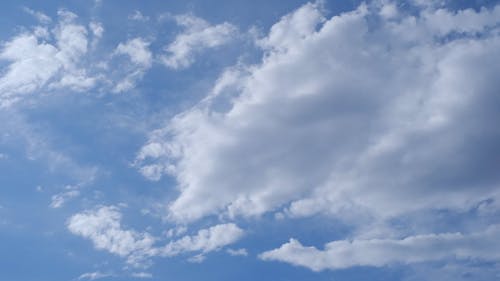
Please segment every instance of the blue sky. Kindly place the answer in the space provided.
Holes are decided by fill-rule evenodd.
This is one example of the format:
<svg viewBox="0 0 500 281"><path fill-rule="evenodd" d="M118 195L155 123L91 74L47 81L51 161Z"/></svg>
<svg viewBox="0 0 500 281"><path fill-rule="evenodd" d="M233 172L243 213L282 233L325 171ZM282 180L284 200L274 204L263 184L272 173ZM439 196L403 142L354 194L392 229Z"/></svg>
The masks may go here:
<svg viewBox="0 0 500 281"><path fill-rule="evenodd" d="M129 280L495 280L500 278L500 172L499 85L500 59L500 3L496 1L373 0L369 1L150 1L77 0L71 1L3 1L0 17L0 281Z"/></svg>

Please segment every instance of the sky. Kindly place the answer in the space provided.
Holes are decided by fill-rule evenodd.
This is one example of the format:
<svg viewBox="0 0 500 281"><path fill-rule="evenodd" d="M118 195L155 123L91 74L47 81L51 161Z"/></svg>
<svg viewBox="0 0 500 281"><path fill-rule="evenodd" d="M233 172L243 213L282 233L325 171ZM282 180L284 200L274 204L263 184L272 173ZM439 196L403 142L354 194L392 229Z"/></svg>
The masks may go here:
<svg viewBox="0 0 500 281"><path fill-rule="evenodd" d="M500 1L430 0L304 1L300 0L132 1L105 0L35 1L2 1L0 12L0 281L153 280L271 280L275 281L340 280L500 280L500 79Z"/></svg>

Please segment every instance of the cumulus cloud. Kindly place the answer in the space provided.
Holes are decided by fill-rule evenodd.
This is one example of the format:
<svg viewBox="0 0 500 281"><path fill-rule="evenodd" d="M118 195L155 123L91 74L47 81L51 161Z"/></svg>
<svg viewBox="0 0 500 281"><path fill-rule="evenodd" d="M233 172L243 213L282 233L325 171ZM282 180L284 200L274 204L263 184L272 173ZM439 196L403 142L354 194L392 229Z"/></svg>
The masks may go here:
<svg viewBox="0 0 500 281"><path fill-rule="evenodd" d="M244 231L236 225L231 223L217 225L204 229L199 230L196 234L191 236L187 235L170 242L163 246L154 245L160 240L145 232L138 232L134 230L123 228L121 224L122 215L118 208L114 206L104 206L92 210L88 210L74 215L68 220L67 225L69 231L76 235L86 238L92 241L96 249L105 250L113 254L126 258L129 264L136 267L144 267L150 264L149 258L157 256L167 257L171 257L186 253L197 252L199 257L205 258L206 254L220 249L239 240L243 236Z"/></svg>
<svg viewBox="0 0 500 281"><path fill-rule="evenodd" d="M321 3L317 2L318 3L307 3L299 9L292 13L282 17L280 21L272 26L268 36L259 41L258 43L263 46L275 49L285 49L292 47L303 39L313 34L317 25L325 20L323 15Z"/></svg>
<svg viewBox="0 0 500 281"><path fill-rule="evenodd" d="M139 171L143 176L149 180L154 181L160 180L163 175L167 173L174 173L175 166L168 163L161 163L156 162L151 164L144 164L146 160L151 158L154 159L161 157L166 154L169 149L167 144L165 144L158 142L153 141L148 144L144 145L139 152L134 163L134 165L139 167ZM153 135L161 135L163 134L162 129L157 132Z"/></svg>
<svg viewBox="0 0 500 281"><path fill-rule="evenodd" d="M185 29L182 33L178 34L172 43L165 47L166 54L161 57L162 62L168 67L174 69L181 69L189 67L195 60L195 55L204 50L219 47L231 41L235 35L237 28L232 24L225 22L221 24L213 25L202 19L189 14L175 16L173 17L176 23Z"/></svg>
<svg viewBox="0 0 500 281"><path fill-rule="evenodd" d="M258 256L262 259L268 261L280 261L308 268L315 271L319 271L327 269L339 269L357 266L371 266L378 267L400 263L406 264L445 260L478 260L495 262L500 260L500 248L496 242L500 232L500 226L495 225L482 232L469 234L453 233L420 235L407 237L401 240L383 239L359 240L343 240L331 242L325 245L324 251L313 247L305 247L298 241L292 238L288 243L283 244L280 248L265 252Z"/></svg>
<svg viewBox="0 0 500 281"><path fill-rule="evenodd" d="M23 31L4 43L0 48L0 60L7 63L0 74L0 107L6 108L27 98L29 94L38 93L42 94L64 89L77 92L83 92L96 87L101 91L122 92L131 90L152 65L152 54L149 48L150 42L141 38L136 38L120 43L107 59L103 59L97 47L104 34L103 24L97 21L92 21L85 25L81 23L77 15L67 10L58 10L58 20L52 25L48 19L43 20L42 14L26 8L26 11L40 18L43 24L34 27L29 31ZM123 55L127 60L112 60ZM113 63L113 68L108 67Z"/></svg>
<svg viewBox="0 0 500 281"><path fill-rule="evenodd" d="M51 45L43 43L39 43L35 35L31 34L23 34L6 43L5 43L0 54L0 59L12 62L5 73L0 79L0 105L3 107L8 106L19 99L18 95L30 92L45 84L57 71L60 67L59 63L53 59L57 53L57 49Z"/></svg>
<svg viewBox="0 0 500 281"><path fill-rule="evenodd" d="M59 22L50 33L55 39L52 43L43 39L49 38L49 32L46 28L38 27L32 32L24 32L4 43L0 51L0 59L9 62L0 79L0 106L6 107L20 100L22 96L44 88L51 89L67 88L77 91L81 91L92 87L97 80L88 74L86 69L80 66L81 60L88 50L87 29L82 25L77 23L77 16L69 11L59 10Z"/></svg>
<svg viewBox="0 0 500 281"><path fill-rule="evenodd" d="M68 230L74 234L91 240L96 248L106 250L114 254L127 258L127 262L138 267L147 258L154 255L154 248L155 238L148 233L142 233L132 230L124 229L121 224L122 215L117 207L111 206L105 206L100 208L79 213L74 215L68 220L67 224Z"/></svg>
<svg viewBox="0 0 500 281"><path fill-rule="evenodd" d="M131 62L140 66L145 67L150 67L152 60L152 55L148 48L150 43L141 38L137 38L130 40L125 43L120 43L115 50L115 54L121 54L126 55L130 58Z"/></svg>
<svg viewBox="0 0 500 281"><path fill-rule="evenodd" d="M184 223L212 215L224 215L230 217L259 215L278 210L289 216L298 217L323 213L339 217L356 214L383 219L388 219L415 212L443 209L458 211L472 208L484 200L498 201L498 184L500 179L496 170L499 157L500 129L491 121L499 118L497 89L500 58L497 51L500 47L498 6L489 9L456 11L427 8L414 15L386 7L378 4L363 4L353 11L325 19L320 4L307 4L281 19L259 43L264 49L265 54L260 64L243 67L242 74L219 80L214 89L225 89L232 93L207 99L173 118L166 127L153 132L148 142L139 152L137 158L139 170L154 164L144 175L157 179L166 174L175 177L178 183L179 196L168 205L168 218Z"/></svg>

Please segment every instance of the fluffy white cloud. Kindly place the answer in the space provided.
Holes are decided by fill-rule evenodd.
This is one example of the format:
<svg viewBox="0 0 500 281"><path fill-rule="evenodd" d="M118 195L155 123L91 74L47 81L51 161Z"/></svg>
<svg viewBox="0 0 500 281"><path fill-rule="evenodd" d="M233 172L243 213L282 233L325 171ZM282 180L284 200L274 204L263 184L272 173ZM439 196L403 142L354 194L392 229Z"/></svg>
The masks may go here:
<svg viewBox="0 0 500 281"><path fill-rule="evenodd" d="M440 209L466 210L487 199L498 200L498 184L500 179L496 170L499 157L500 129L491 121L499 118L497 89L500 58L497 51L500 47L498 7L476 11L469 10L454 12L441 9L427 8L416 14L406 14L396 9L388 16L387 7L378 5L364 4L355 10L324 20L319 4L307 4L275 24L268 36L258 41L266 50L261 64L246 67L237 75L229 75L214 86L214 92L229 91L232 93L205 99L196 106L177 115L165 128L155 131L137 157L138 166L159 165L145 174L157 179L163 174L173 175L179 183L179 196L168 206L170 219L183 222L196 220L207 215L250 216L281 209L289 216L307 216L322 212L340 217L359 215L381 218L393 218L407 213ZM438 28L439 21L447 24Z"/></svg>
<svg viewBox="0 0 500 281"><path fill-rule="evenodd" d="M81 91L92 87L97 80L88 74L85 68L80 67L82 57L87 53L88 49L87 29L82 25L76 23L77 15L61 9L58 13L60 18L59 22L51 33L55 39L53 43L42 40L50 36L48 30L42 27L35 28L33 32L25 32L20 34L3 44L0 54L0 60L10 62L0 78L0 107L6 107L21 99L25 95L41 89L46 86L51 89L64 88L69 88L76 91Z"/></svg>
<svg viewBox="0 0 500 281"><path fill-rule="evenodd" d="M121 92L129 90L135 86L137 80L141 79L145 72L151 67L152 63L152 54L149 48L150 43L142 38L134 38L124 43L120 43L117 47L114 52L115 55L127 55L133 65L125 76L121 81L117 82L113 90L115 92Z"/></svg>
<svg viewBox="0 0 500 281"><path fill-rule="evenodd" d="M176 256L185 253L198 252L199 263L205 258L205 254L222 248L237 241L243 236L244 232L241 228L232 223L216 225L208 228L199 230L195 235L191 236L187 235L170 242L163 246L154 246L158 239L146 232L138 232L134 230L124 229L121 224L122 215L117 207L113 206L105 206L73 215L67 222L67 226L70 232L88 239L92 241L96 249L101 249L120 256L126 258L128 263L136 267L141 267L148 266L150 262L149 258L157 256L168 257Z"/></svg>
<svg viewBox="0 0 500 281"><path fill-rule="evenodd" d="M149 48L150 42L138 37L119 44L109 58L102 61L102 55L97 54L97 45L104 35L104 27L100 22L92 21L86 26L80 23L77 15L67 10L58 10L59 19L52 28L48 25L49 21L45 20L43 26L36 26L30 32L24 31L3 44L0 50L0 60L8 62L0 75L0 107L8 107L35 92L42 93L61 89L82 92L98 86L100 91L124 92L134 88L137 82L152 65L152 54ZM118 61L111 69L109 64L118 56L126 56L127 60ZM35 11L27 9L27 12L38 15ZM97 63L96 58L101 58Z"/></svg>
<svg viewBox="0 0 500 281"><path fill-rule="evenodd" d="M448 34L451 32L466 33L474 33L481 32L488 28L495 27L498 23L498 19L500 16L500 6L496 6L490 10L483 9L482 11L478 12L472 9L467 9L454 12L445 9L431 10L425 10L420 14L425 20L426 27L432 32L441 36Z"/></svg>
<svg viewBox="0 0 500 281"><path fill-rule="evenodd" d="M58 71L61 66L60 62L54 59L58 51L54 46L44 43L39 43L37 37L32 34L21 34L10 41L5 43L0 54L0 59L12 62L5 73L0 79L0 105L3 107L8 106L19 99L18 95L27 93L32 91L43 85Z"/></svg>
<svg viewBox="0 0 500 281"><path fill-rule="evenodd" d="M149 158L153 158L153 159L161 157L166 154L169 149L167 144L164 148L164 144L157 142L152 142L142 147L137 156L134 165L140 167L139 172L146 178L152 181L156 181L160 180L162 176L166 173L174 173L175 167L168 163L162 163L144 164L145 160ZM162 134L161 130L158 134Z"/></svg>
<svg viewBox="0 0 500 281"><path fill-rule="evenodd" d="M217 250L225 246L233 243L240 239L245 232L235 224L229 223L227 224L221 224L213 226L209 228L200 230L195 236L185 236L168 244L161 250L161 254L165 256L172 256L180 254L178 253L191 252L199 252L206 253Z"/></svg>
<svg viewBox="0 0 500 281"><path fill-rule="evenodd" d="M127 262L138 267L147 258L155 255L155 250L153 246L156 239L147 233L140 233L133 230L129 230L123 229L121 223L122 216L117 207L110 206L106 206L93 210L87 211L74 215L68 220L67 227L73 234L78 235L91 240L96 248L106 250L114 254L127 258Z"/></svg>
<svg viewBox="0 0 500 281"><path fill-rule="evenodd" d="M149 45L150 43L141 38L136 38L130 40L125 43L120 43L115 50L115 54L119 54L128 55L130 59L133 63L146 68L151 66L152 60L152 55L149 49Z"/></svg>
<svg viewBox="0 0 500 281"><path fill-rule="evenodd" d="M314 247L303 246L299 241L292 239L287 243L276 249L262 253L259 257L264 260L271 261L280 261L299 266L303 266L315 271L319 271L327 269L339 269L357 266L373 266L377 267L400 263L405 264L445 260L467 260L500 261L500 248L497 242L500 232L500 226L495 225L483 232L468 234L455 233L435 234L412 236L399 240L386 239L356 240L349 241L345 240L331 242L325 245L325 250L320 250Z"/></svg>
<svg viewBox="0 0 500 281"><path fill-rule="evenodd" d="M281 18L279 22L273 25L267 37L266 37L259 41L262 46L277 49L285 50L288 48L292 47L302 40L311 35L313 35L318 24L324 21L323 13L321 9L323 7L317 2L315 3L308 3L306 4L296 11Z"/></svg>
<svg viewBox="0 0 500 281"><path fill-rule="evenodd" d="M226 22L221 24L213 25L202 19L189 14L179 15L174 17L174 19L178 25L184 28L184 31L177 36L172 43L165 47L166 54L162 56L162 62L168 67L174 69L180 69L188 67L194 62L196 54L206 49L218 47L227 43L232 40L235 35L237 28L231 24Z"/></svg>
<svg viewBox="0 0 500 281"><path fill-rule="evenodd" d="M61 10L57 13L60 17L60 24L55 28L54 33L56 40L56 45L59 51L56 55L56 57L68 70L72 70L81 57L87 52L88 48L87 29L82 25L75 23L77 15L68 11Z"/></svg>

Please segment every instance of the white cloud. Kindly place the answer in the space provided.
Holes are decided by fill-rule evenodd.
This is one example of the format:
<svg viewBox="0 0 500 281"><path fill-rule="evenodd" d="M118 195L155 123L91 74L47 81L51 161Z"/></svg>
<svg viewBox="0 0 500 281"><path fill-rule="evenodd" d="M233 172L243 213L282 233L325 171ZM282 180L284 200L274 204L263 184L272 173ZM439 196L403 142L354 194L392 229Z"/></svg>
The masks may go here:
<svg viewBox="0 0 500 281"><path fill-rule="evenodd" d="M447 0L412 0L409 2L416 6L422 8L434 8L434 9L445 5L446 1Z"/></svg>
<svg viewBox="0 0 500 281"><path fill-rule="evenodd" d="M53 208L60 208L68 201L80 195L80 190L79 192L78 187L68 186L64 192L54 195L51 198L51 202L50 207Z"/></svg>
<svg viewBox="0 0 500 281"><path fill-rule="evenodd" d="M404 279L404 281L430 280L451 281L458 281L477 280L488 281L498 279L498 272L500 268L498 264L491 266L487 266L479 265L474 262L463 262L455 264L445 264L441 266L434 266L427 264L412 264L411 274Z"/></svg>
<svg viewBox="0 0 500 281"><path fill-rule="evenodd" d="M87 54L88 48L87 29L76 22L77 16L70 12L62 10L58 12L60 20L50 34L46 27L36 27L33 32L23 32L4 44L0 52L0 59L10 63L3 72L0 78L0 107L7 107L22 99L23 95L29 94L46 86L51 89L68 88L77 91L82 91L91 87L96 83L96 79L88 75L87 70L80 66L82 57ZM52 43L40 39L48 39L52 35L56 40Z"/></svg>
<svg viewBox="0 0 500 281"><path fill-rule="evenodd" d="M5 73L0 79L0 106L5 107L15 102L20 98L19 95L31 92L47 83L56 73L60 69L61 65L60 61L54 60L57 50L54 46L44 43L39 43L35 35L29 34L21 34L16 37L4 45L0 54L0 59L12 62Z"/></svg>
<svg viewBox="0 0 500 281"><path fill-rule="evenodd" d="M92 21L86 25L81 24L77 15L67 10L58 10L58 19L53 28L47 25L33 27L32 32L24 31L2 44L0 51L0 59L8 63L2 70L0 74L0 107L5 108L25 99L30 94L36 93L40 95L60 90L68 90L76 92L83 92L100 85L99 91L123 92L134 88L137 82L152 65L152 54L149 48L150 42L138 37L119 44L109 58L102 60L102 55L97 54L97 46L104 33L104 28L101 22ZM111 70L108 66L112 58L123 54L128 60L118 61Z"/></svg>
<svg viewBox="0 0 500 281"><path fill-rule="evenodd" d="M379 267L401 263L406 264L445 260L478 260L495 262L500 260L500 248L497 242L500 231L500 226L495 225L483 232L469 234L453 233L420 235L407 237L401 240L383 239L361 240L344 240L331 242L325 245L325 250L320 250L314 247L303 246L299 241L292 239L287 243L283 244L280 248L262 253L259 257L264 260L271 261L280 261L299 266L303 266L315 271L319 271L327 269L341 269L356 266L370 266Z"/></svg>
<svg viewBox="0 0 500 281"><path fill-rule="evenodd" d="M36 38L47 40L50 40L51 35L47 27L41 26L35 26L33 29L33 36L34 34Z"/></svg>
<svg viewBox="0 0 500 281"><path fill-rule="evenodd" d="M104 28L102 24L103 23L93 21L89 23L89 28L94 36L98 38L100 38L102 37L104 32Z"/></svg>
<svg viewBox="0 0 500 281"><path fill-rule="evenodd" d="M204 262L204 261L206 258L206 256L202 254L197 254L199 255L196 255L187 259L188 262L193 263L200 263Z"/></svg>
<svg viewBox="0 0 500 281"><path fill-rule="evenodd" d="M149 21L149 17L142 14L140 11L136 10L132 13L132 14L128 16L128 19L137 21L141 21L144 22Z"/></svg>
<svg viewBox="0 0 500 281"><path fill-rule="evenodd" d="M27 13L31 15L37 19L41 24L49 24L53 21L52 20L50 17L43 13L39 11L36 11L26 7L24 7L23 10Z"/></svg>
<svg viewBox="0 0 500 281"><path fill-rule="evenodd" d="M134 38L124 43L120 43L116 48L114 52L115 55L126 55L131 60L132 66L127 72L122 80L117 82L114 88L113 92L121 92L129 90L135 87L137 80L141 79L146 71L151 67L152 63L152 54L149 48L150 43L142 38Z"/></svg>
<svg viewBox="0 0 500 281"><path fill-rule="evenodd" d="M494 27L498 24L498 19L500 16L500 6L497 6L490 10L484 10L477 12L472 9L461 10L454 12L444 9L432 10L425 10L420 14L425 20L426 27L433 33L443 36L452 32L475 34L473 33L482 32L489 28Z"/></svg>
<svg viewBox="0 0 500 281"><path fill-rule="evenodd" d="M198 252L200 257L205 258L205 254L222 248L237 241L243 236L244 232L241 228L232 223L216 225L208 228L199 230L194 236L184 236L163 246L154 246L158 239L146 232L138 232L134 230L124 229L121 224L122 215L117 207L113 206L104 206L92 210L88 210L74 215L68 220L67 225L70 232L74 234L88 239L92 241L96 249L104 250L127 259L127 263L135 267L146 267L151 264L149 258L157 256L171 257L186 253ZM178 234L182 233L185 231L179 231ZM201 261L200 258L194 258Z"/></svg>
<svg viewBox="0 0 500 281"><path fill-rule="evenodd" d="M213 25L202 19L189 14L179 15L174 17L174 19L178 25L184 28L184 31L177 36L172 43L165 47L166 54L161 57L164 64L168 67L174 69L180 69L189 67L195 60L195 55L206 49L215 48L228 43L234 38L237 28L231 24L226 22L221 24Z"/></svg>
<svg viewBox="0 0 500 281"><path fill-rule="evenodd" d="M58 13L61 19L59 25L55 28L54 33L56 40L56 45L60 51L56 55L57 59L62 62L65 67L70 70L75 67L76 64L83 55L87 53L88 48L87 29L82 25L74 23L78 15L61 9Z"/></svg>
<svg viewBox="0 0 500 281"><path fill-rule="evenodd" d="M121 223L122 215L117 207L111 206L106 206L96 209L87 211L73 215L67 222L67 227L73 234L78 235L91 240L96 248L106 250L122 257L126 257L129 264L136 266L142 266L148 257L155 255L155 250L153 246L155 242L155 238L148 233L140 233L133 230L127 230L122 227Z"/></svg>
<svg viewBox="0 0 500 281"><path fill-rule="evenodd" d="M173 256L187 252L199 252L206 253L217 250L225 246L233 243L240 239L245 232L235 224L230 223L226 224L221 224L213 226L209 228L200 230L195 236L185 236L175 241L169 243L161 250L161 254L165 256Z"/></svg>
<svg viewBox="0 0 500 281"><path fill-rule="evenodd" d="M153 173L144 173L158 179L160 173L173 175L178 182L179 195L168 207L170 220L186 223L209 215L250 216L278 210L289 216L307 216L324 213L342 218L360 216L387 219L414 212L444 209L458 211L470 209L486 199L499 200L496 191L500 178L493 168L497 165L500 131L491 121L499 118L495 94L499 85L496 77L500 69L498 17L494 17L499 7L488 10L455 12L427 9L416 16L393 10L390 17L380 15L381 6L362 5L354 11L324 20L320 5L307 4L273 26L268 36L259 41L266 51L261 64L246 67L238 79L220 79L213 89L227 89L231 94L206 99L172 119L166 127L154 132L137 157L136 164L140 169L149 165L159 165ZM468 23L463 26L457 24L466 14ZM446 27L435 28L438 21L446 22ZM238 86L229 88L219 82ZM377 17L377 25L369 19Z"/></svg>
<svg viewBox="0 0 500 281"><path fill-rule="evenodd" d="M61 23L71 23L75 21L78 17L79 16L69 10L63 9L59 9L57 12L57 14L59 18Z"/></svg>
<svg viewBox="0 0 500 281"><path fill-rule="evenodd" d="M95 280L113 276L113 274L107 273L105 273L97 271L98 272L91 272L85 273L79 276L78 279L79 280Z"/></svg>
<svg viewBox="0 0 500 281"><path fill-rule="evenodd" d="M175 168L173 165L162 163L158 163L143 165L142 164L146 159L151 158L157 158L167 153L170 148L166 147L163 147L164 143L152 142L143 146L139 152L134 163L134 165L139 167L139 171L143 176L149 180L154 181L160 180L162 176L166 173L173 174Z"/></svg>
<svg viewBox="0 0 500 281"><path fill-rule="evenodd" d="M152 60L152 55L149 49L149 45L150 43L141 38L135 38L130 40L125 43L120 43L115 50L115 54L127 55L133 63L146 68L151 66Z"/></svg>
<svg viewBox="0 0 500 281"><path fill-rule="evenodd" d="M286 49L292 47L302 40L306 39L309 36L313 35L316 28L324 19L321 5L318 1L317 3L308 3L306 4L296 11L281 18L279 22L273 25L267 37L263 39L259 42L262 46L277 49Z"/></svg>
<svg viewBox="0 0 500 281"><path fill-rule="evenodd" d="M232 256L248 256L248 252L247 251L245 248L240 248L242 249L227 249L226 252Z"/></svg>
<svg viewBox="0 0 500 281"><path fill-rule="evenodd" d="M169 230L165 232L166 237L170 238L174 237L179 236L187 232L187 227L183 226L177 226L177 227L170 229Z"/></svg>
<svg viewBox="0 0 500 281"><path fill-rule="evenodd" d="M105 31L103 26L102 23L94 21L91 21L88 26L93 36L91 43L91 48L94 50L102 37Z"/></svg>
<svg viewBox="0 0 500 281"><path fill-rule="evenodd" d="M144 279L148 279L153 278L153 275L151 273L145 272L134 272L136 273L132 273L131 276L135 278Z"/></svg>
<svg viewBox="0 0 500 281"><path fill-rule="evenodd" d="M398 13L399 13L398 10L397 4L392 2L386 1L382 1L382 3L379 14L383 17L387 19L389 19L397 17Z"/></svg>
<svg viewBox="0 0 500 281"><path fill-rule="evenodd" d="M152 181L159 181L164 173L164 168L162 165L156 164L152 164L154 165L147 165L140 168L140 173L146 178Z"/></svg>

